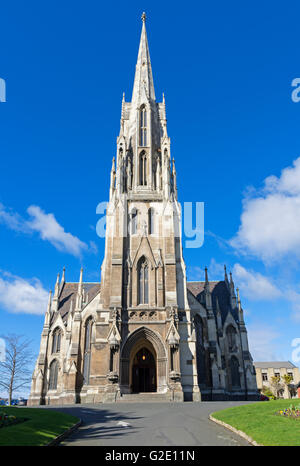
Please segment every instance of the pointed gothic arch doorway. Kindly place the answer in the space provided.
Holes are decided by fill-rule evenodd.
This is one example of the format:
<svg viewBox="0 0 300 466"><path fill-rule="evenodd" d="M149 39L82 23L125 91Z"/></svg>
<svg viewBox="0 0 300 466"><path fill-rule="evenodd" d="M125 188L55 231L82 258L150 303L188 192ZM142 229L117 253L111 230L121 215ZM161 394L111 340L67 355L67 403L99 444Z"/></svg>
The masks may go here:
<svg viewBox="0 0 300 466"><path fill-rule="evenodd" d="M167 356L165 348L160 336L155 332L145 327L140 327L128 336L121 351L120 366L120 382L121 393L157 392L164 393L167 391L167 382L166 378L167 362Z"/></svg>
<svg viewBox="0 0 300 466"><path fill-rule="evenodd" d="M156 384L156 364L155 357L149 349L144 347L137 351L132 361L132 381L131 385L133 393L148 392L156 392L157 385Z"/></svg>

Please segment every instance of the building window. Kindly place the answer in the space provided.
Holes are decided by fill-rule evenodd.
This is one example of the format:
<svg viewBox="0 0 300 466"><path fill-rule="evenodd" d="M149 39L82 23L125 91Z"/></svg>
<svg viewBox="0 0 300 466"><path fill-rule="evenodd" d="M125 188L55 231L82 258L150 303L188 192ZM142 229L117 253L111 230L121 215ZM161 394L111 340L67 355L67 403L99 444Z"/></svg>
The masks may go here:
<svg viewBox="0 0 300 466"><path fill-rule="evenodd" d="M131 217L130 221L131 225L131 233L132 235L137 233L137 216L138 212L136 208L133 208L131 212Z"/></svg>
<svg viewBox="0 0 300 466"><path fill-rule="evenodd" d="M145 106L143 106L140 111L140 146L144 146L143 147L147 146L147 112Z"/></svg>
<svg viewBox="0 0 300 466"><path fill-rule="evenodd" d="M153 208L149 208L148 213L148 233L150 234L154 234L155 230L154 219L154 210Z"/></svg>
<svg viewBox="0 0 300 466"><path fill-rule="evenodd" d="M293 372L289 372L286 374L290 377L291 377L292 382L294 378L293 376Z"/></svg>
<svg viewBox="0 0 300 466"><path fill-rule="evenodd" d="M148 304L149 299L148 280L149 271L148 270L148 265L147 261L144 256L139 260L138 267L138 304Z"/></svg>
<svg viewBox="0 0 300 466"><path fill-rule="evenodd" d="M275 372L274 375L274 376L279 378L280 380L280 373L279 372Z"/></svg>
<svg viewBox="0 0 300 466"><path fill-rule="evenodd" d="M268 381L268 377L267 373L262 373L262 381Z"/></svg>
<svg viewBox="0 0 300 466"><path fill-rule="evenodd" d="M237 350L236 337L236 332L235 328L231 325L227 328L226 332L228 344L228 347L230 352L234 352Z"/></svg>
<svg viewBox="0 0 300 466"><path fill-rule="evenodd" d="M232 356L230 362L231 380L232 387L239 387L241 386L240 381L239 364L238 359L234 356Z"/></svg>
<svg viewBox="0 0 300 466"><path fill-rule="evenodd" d="M52 353L58 353L60 352L61 344L61 329L58 328L54 330L52 340Z"/></svg>
<svg viewBox="0 0 300 466"><path fill-rule="evenodd" d="M53 390L57 389L58 370L58 362L57 360L53 360L50 365L49 382L49 390Z"/></svg>
<svg viewBox="0 0 300 466"><path fill-rule="evenodd" d="M139 157L139 169L140 185L145 186L147 185L147 156L145 152L146 151L142 151Z"/></svg>
<svg viewBox="0 0 300 466"><path fill-rule="evenodd" d="M203 346L203 327L202 320L200 316L196 315L194 319L195 328L196 338L197 344L199 344Z"/></svg>
<svg viewBox="0 0 300 466"><path fill-rule="evenodd" d="M93 321L91 317L86 321L85 332L84 354L84 365L83 370L84 384L89 384L90 373L91 351L91 345L92 331Z"/></svg>
<svg viewBox="0 0 300 466"><path fill-rule="evenodd" d="M205 351L203 343L203 325L202 320L200 316L196 315L194 319L195 330L196 342L196 354L197 372L198 384L205 384L207 379L206 376L206 362Z"/></svg>

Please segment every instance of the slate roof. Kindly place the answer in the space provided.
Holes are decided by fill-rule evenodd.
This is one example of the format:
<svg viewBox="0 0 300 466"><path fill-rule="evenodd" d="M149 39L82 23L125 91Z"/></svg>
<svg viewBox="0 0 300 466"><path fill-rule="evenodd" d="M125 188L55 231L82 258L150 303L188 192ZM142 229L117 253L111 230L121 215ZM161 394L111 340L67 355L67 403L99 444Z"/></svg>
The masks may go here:
<svg viewBox="0 0 300 466"><path fill-rule="evenodd" d="M78 283L64 283L63 288L60 294L58 311L62 317L63 321L67 321L67 316L70 309L71 302L73 301L73 309L75 308L76 296L78 289ZM91 302L94 298L100 291L100 283L82 283L85 294L88 296L88 302L84 304L86 305Z"/></svg>
<svg viewBox="0 0 300 466"><path fill-rule="evenodd" d="M270 362L255 362L253 363L256 368L266 369L271 368L278 369L283 368L292 369L298 367L289 361L272 361Z"/></svg>
<svg viewBox="0 0 300 466"><path fill-rule="evenodd" d="M231 310L230 302L230 294L227 285L225 281L209 281L210 291L212 295L212 301L213 309L216 316L216 300L218 299L219 306L221 314L223 324L230 309L235 320L238 320L238 316L237 309ZM203 296L204 292L205 281L200 281L198 282L187 282L187 288L203 306L204 301L200 298Z"/></svg>
<svg viewBox="0 0 300 466"><path fill-rule="evenodd" d="M216 299L218 299L219 306L221 314L222 322L224 322L230 309L234 319L238 320L237 309L231 310L230 303L230 294L225 281L210 281L209 283L212 296L213 309L216 316ZM75 304L78 287L78 282L66 283L65 282L59 298L59 305L58 310L64 322L66 322L71 303L73 300L73 309L75 308ZM205 281L199 282L188 282L187 285L188 290L192 293L196 300L200 302L203 306L203 300L200 300L204 293L204 289ZM100 283L91 283L87 282L82 284L85 294L88 295L88 301L85 305L91 302L100 291ZM267 367L273 367L272 365Z"/></svg>

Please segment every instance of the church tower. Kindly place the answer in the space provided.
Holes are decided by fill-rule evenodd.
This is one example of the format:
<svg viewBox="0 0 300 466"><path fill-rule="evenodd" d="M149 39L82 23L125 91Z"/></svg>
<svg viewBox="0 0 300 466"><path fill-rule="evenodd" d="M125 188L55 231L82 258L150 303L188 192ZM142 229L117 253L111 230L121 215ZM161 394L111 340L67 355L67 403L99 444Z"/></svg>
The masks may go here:
<svg viewBox="0 0 300 466"><path fill-rule="evenodd" d="M182 376L180 368L180 338L178 326L178 312L184 312L189 316L185 271L180 233L180 210L177 200L177 187L175 161L171 161L170 144L167 128L165 99L161 102L156 101L150 56L146 31L146 17L144 13L141 18L143 22L131 102L126 102L123 95L121 115L120 133L117 139L117 152L112 164L111 176L110 197L107 213L106 245L102 273L100 306L103 311L109 310L115 317L115 324L120 337L121 351L113 354L116 360L115 371L119 367L119 381L121 393L129 393L133 390L146 391L152 390L164 393L171 390L173 398L183 400L182 383ZM159 367L139 367L138 360L144 349ZM148 381L144 387L140 379L144 373ZM193 387L193 376L188 383Z"/></svg>
<svg viewBox="0 0 300 466"><path fill-rule="evenodd" d="M84 283L84 270L80 270L79 283L67 283L65 268L61 280L58 274L53 296L50 292L41 339L40 351L33 374L31 392L27 405L50 404L116 402L129 397L142 396L143 401L151 400L182 401L257 399L256 377L248 342L240 296L236 294L232 275L228 278L226 268L223 281L210 281L205 267L205 282L187 282L185 265L182 253L181 224L181 212L177 197L177 180L175 161L171 159L170 139L167 132L166 108L164 96L161 103L156 101L146 29L146 15L142 14L142 28L131 101L127 102L123 94L119 135L110 175L109 201L106 212L106 233L104 258L101 269L101 283Z"/></svg>

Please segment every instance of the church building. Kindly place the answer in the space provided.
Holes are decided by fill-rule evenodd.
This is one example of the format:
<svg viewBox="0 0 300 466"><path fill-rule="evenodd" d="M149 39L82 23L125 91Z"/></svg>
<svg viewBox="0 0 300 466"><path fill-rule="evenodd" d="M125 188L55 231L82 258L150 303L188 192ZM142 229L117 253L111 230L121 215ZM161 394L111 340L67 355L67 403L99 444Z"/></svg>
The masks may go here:
<svg viewBox="0 0 300 466"><path fill-rule="evenodd" d="M122 101L120 133L117 139L116 157L112 161L109 198L106 214L106 233L104 258L101 269L101 283L85 283L82 268L78 284L67 282L64 269L61 280L58 274L53 296L50 292L41 338L40 351L33 374L31 392L28 405L115 402L132 399L178 401L227 400L244 400L257 399L256 375L248 345L248 340L240 298L230 272L229 277L224 267L224 281L209 281L207 268L202 282L187 282L180 227L181 213L177 197L177 177L174 159L171 161L170 140L167 131L165 99L161 103L156 101L144 15L131 102Z"/></svg>

